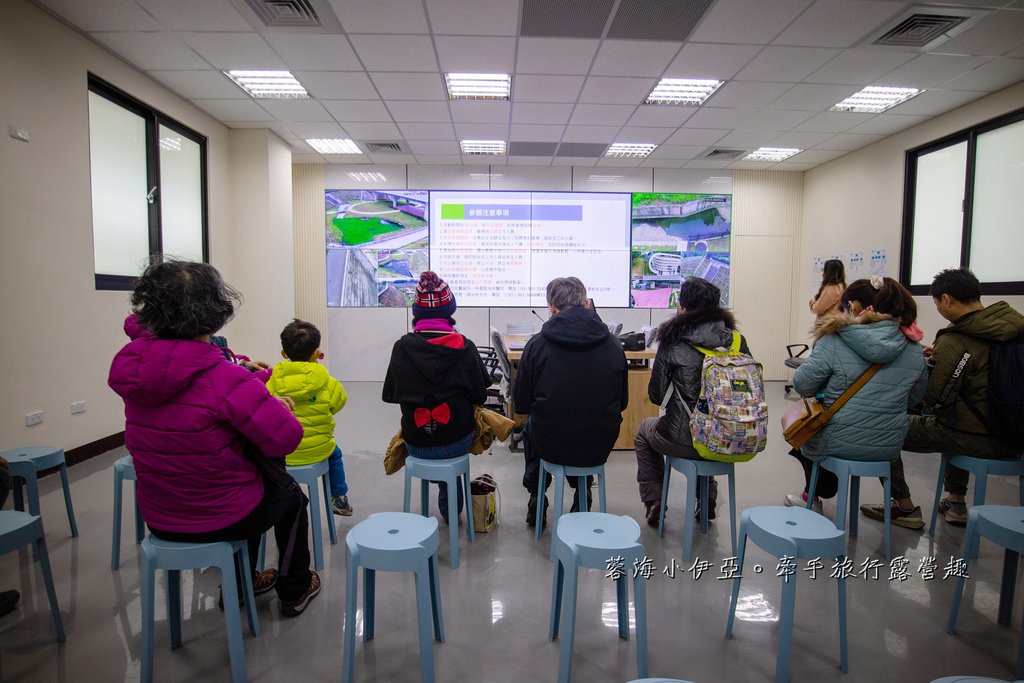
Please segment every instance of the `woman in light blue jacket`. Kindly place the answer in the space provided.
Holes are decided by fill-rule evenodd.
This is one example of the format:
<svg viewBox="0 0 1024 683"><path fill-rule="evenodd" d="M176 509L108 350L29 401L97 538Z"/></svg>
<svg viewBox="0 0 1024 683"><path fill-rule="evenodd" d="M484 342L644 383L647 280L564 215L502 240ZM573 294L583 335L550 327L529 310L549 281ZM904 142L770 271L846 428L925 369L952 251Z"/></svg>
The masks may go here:
<svg viewBox="0 0 1024 683"><path fill-rule="evenodd" d="M843 292L839 312L824 317L815 329L816 344L807 359L797 370L793 379L794 388L803 397L817 396L826 409L875 362L883 366L800 451L792 451L806 470L804 494L786 495L786 505L805 505L812 464L828 457L866 461L893 461L898 457L908 429L907 409L923 400L927 384L927 373L920 341L922 334L915 324L916 304L908 291L892 278L875 277L854 281ZM835 475L822 469L819 474L813 508L820 511L820 498L830 498L837 493L838 481Z"/></svg>

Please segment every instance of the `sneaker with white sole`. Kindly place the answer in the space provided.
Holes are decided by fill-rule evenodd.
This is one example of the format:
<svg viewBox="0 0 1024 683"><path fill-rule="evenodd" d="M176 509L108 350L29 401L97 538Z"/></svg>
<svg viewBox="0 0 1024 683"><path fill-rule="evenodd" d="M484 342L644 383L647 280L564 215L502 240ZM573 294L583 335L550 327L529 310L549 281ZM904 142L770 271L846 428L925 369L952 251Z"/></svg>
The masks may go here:
<svg viewBox="0 0 1024 683"><path fill-rule="evenodd" d="M807 493L801 493L799 494L787 494L784 499L785 506L790 507L806 507L807 499ZM819 514L823 514L823 504L821 499L816 496L812 503L811 510Z"/></svg>
<svg viewBox="0 0 1024 683"><path fill-rule="evenodd" d="M281 607L281 612L284 617L294 617L300 615L312 600L319 594L321 587L321 581L317 571L310 571L311 577L310 584L306 591L295 601L291 602L282 602Z"/></svg>
<svg viewBox="0 0 1024 683"><path fill-rule="evenodd" d="M342 516L351 516L353 513L353 509L348 500L347 494L342 496L334 496L332 499L332 510L334 514Z"/></svg>
<svg viewBox="0 0 1024 683"><path fill-rule="evenodd" d="M947 523L957 526L966 526L968 519L968 511L965 502L952 502L947 498L943 498L940 502L939 511L944 517Z"/></svg>
<svg viewBox="0 0 1024 683"><path fill-rule="evenodd" d="M916 506L910 510L903 510L894 500L890 502L891 518L891 523L906 528L918 530L924 528L924 521L922 517L920 506ZM878 521L884 521L884 506L881 504L867 504L859 506L862 514L871 519Z"/></svg>

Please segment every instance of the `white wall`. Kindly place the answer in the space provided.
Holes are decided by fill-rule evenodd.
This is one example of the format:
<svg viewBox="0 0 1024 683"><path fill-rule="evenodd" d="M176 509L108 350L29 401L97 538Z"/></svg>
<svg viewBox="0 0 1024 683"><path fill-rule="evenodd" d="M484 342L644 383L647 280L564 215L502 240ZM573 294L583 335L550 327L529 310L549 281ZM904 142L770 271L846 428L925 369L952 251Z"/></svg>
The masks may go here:
<svg viewBox="0 0 1024 683"><path fill-rule="evenodd" d="M208 137L209 210L211 259L232 280L233 229L228 203L228 132L225 127L69 27L24 0L0 1L0 131L0 208L0 348L4 349L0 385L0 450L39 443L74 448L123 430L123 405L106 383L111 358L126 340L120 327L129 308L125 292L100 292L94 290L90 183L87 72L93 73ZM31 142L19 142L5 135L9 124L29 130ZM24 414L43 409L44 423L27 429ZM69 403L85 399L88 411L71 417Z"/></svg>
<svg viewBox="0 0 1024 683"><path fill-rule="evenodd" d="M821 276L812 273L813 257L843 254L846 261L852 251L862 251L868 260L872 249L884 249L887 253L887 276L898 277L903 204L903 180L906 151L976 124L1024 107L1024 81L815 168L805 173L803 209L803 238L796 267L799 283L794 309L798 309L818 288ZM920 325L929 341L945 323L935 312L930 297L917 297ZM812 320L809 314L804 317L794 316L793 338L806 337ZM1005 298L1018 310L1024 309L1024 296ZM1008 254L1006 258L1020 259L1020 254Z"/></svg>

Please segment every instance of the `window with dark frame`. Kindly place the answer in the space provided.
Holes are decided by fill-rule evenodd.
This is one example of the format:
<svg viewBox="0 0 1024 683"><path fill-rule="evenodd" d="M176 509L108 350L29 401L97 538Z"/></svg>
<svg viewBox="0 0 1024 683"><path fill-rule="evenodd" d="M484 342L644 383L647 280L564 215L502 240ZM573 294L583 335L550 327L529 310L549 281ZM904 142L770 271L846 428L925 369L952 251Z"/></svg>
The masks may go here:
<svg viewBox="0 0 1024 683"><path fill-rule="evenodd" d="M983 295L1024 295L1024 261L1019 257L1024 248L1024 108L958 132L910 150L906 154L903 225L901 249L900 280L916 295L926 295L935 274L946 268L967 267L981 280Z"/></svg>
<svg viewBox="0 0 1024 683"><path fill-rule="evenodd" d="M94 75L88 74L91 181L95 286L97 290L130 290L141 271L152 257L160 254L192 260L208 261L206 137L163 114Z"/></svg>

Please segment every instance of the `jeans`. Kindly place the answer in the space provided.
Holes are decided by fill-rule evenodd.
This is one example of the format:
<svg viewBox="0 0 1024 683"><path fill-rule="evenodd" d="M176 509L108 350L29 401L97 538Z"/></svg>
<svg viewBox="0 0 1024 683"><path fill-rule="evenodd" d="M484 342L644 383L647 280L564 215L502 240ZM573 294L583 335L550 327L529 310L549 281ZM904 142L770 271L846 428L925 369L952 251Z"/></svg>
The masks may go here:
<svg viewBox="0 0 1024 683"><path fill-rule="evenodd" d="M421 447L406 443L407 450L410 456L428 460L443 460L455 458L468 454L475 438L475 432L471 432L458 441L445 445ZM438 507L442 517L448 522L448 488L446 482L435 482L439 484ZM462 487L457 487L457 509L460 514L464 506L464 495Z"/></svg>
<svg viewBox="0 0 1024 683"><path fill-rule="evenodd" d="M328 458L329 478L331 494L332 498L346 495L349 489L346 480L342 453L338 445Z"/></svg>

